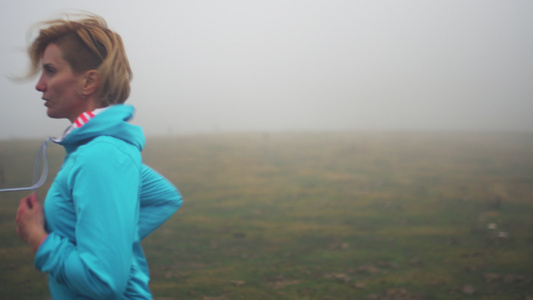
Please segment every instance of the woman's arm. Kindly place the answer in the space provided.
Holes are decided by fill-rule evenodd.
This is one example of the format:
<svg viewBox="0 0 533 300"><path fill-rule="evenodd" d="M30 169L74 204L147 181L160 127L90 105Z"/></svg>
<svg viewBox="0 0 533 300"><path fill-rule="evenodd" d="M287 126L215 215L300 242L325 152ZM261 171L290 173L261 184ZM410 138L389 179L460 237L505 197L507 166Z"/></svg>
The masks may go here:
<svg viewBox="0 0 533 300"><path fill-rule="evenodd" d="M141 239L143 239L159 227L179 209L182 204L182 197L177 188L164 177L149 167L143 164L142 167L142 179L140 201L141 207L139 221L139 234Z"/></svg>

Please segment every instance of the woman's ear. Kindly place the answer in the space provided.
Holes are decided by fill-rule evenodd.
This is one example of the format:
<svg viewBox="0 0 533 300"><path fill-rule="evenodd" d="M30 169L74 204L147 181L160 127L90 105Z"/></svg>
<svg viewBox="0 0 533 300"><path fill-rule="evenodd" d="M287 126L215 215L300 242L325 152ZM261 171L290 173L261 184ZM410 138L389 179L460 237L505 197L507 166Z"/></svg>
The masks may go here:
<svg viewBox="0 0 533 300"><path fill-rule="evenodd" d="M101 83L101 78L100 73L96 70L92 69L94 70L89 70L85 72L83 79L82 85L82 89L81 94L85 97L91 96L96 92L99 87Z"/></svg>

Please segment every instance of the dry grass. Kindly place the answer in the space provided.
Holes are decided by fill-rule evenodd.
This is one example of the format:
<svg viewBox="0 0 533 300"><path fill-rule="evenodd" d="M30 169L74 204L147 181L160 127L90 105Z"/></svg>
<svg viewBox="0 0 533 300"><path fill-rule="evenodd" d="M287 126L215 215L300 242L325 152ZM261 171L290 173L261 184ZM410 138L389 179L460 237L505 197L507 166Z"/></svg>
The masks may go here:
<svg viewBox="0 0 533 300"><path fill-rule="evenodd" d="M143 159L174 182L184 195L185 204L176 215L143 243L150 264L152 277L151 287L156 299L463 299L524 299L533 296L533 260L530 255L533 244L533 200L533 134L399 133L286 133L185 136L169 138L150 138ZM33 270L30 251L17 239L13 223L16 205L22 194L1 194L0 227L3 242L0 251L1 282L0 299L14 299L47 297L45 278ZM38 142L26 141L0 143L0 186L21 182L27 177ZM61 149L51 149L51 160L57 169L61 160Z"/></svg>

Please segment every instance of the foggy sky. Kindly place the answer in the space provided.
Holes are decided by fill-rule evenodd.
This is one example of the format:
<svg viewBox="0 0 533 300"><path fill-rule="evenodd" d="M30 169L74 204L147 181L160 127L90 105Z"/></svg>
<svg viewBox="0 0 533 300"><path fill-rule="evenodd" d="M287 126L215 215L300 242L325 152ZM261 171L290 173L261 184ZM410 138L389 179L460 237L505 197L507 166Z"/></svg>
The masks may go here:
<svg viewBox="0 0 533 300"><path fill-rule="evenodd" d="M318 130L533 130L533 1L402 1L280 0L258 1L178 1L66 1L0 0L0 88L2 96L0 115L0 138L58 136L68 124L67 120L49 119L39 93L34 88L36 78L24 84L11 81L6 76L23 74L29 64L24 50L29 42L27 33L32 24L77 9L87 10L105 17L110 28L122 35L134 75L129 103L137 108L134 123L142 126L147 134L168 134L245 131Z"/></svg>

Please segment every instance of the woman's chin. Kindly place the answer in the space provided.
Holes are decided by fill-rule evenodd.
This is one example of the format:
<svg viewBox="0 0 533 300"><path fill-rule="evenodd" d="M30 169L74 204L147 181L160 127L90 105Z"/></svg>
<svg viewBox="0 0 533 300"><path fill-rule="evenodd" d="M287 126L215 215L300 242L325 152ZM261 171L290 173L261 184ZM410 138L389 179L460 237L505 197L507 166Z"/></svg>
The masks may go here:
<svg viewBox="0 0 533 300"><path fill-rule="evenodd" d="M48 108L47 112L47 116L50 118L57 119L63 118L63 116L61 116L61 114L57 112L52 109Z"/></svg>

